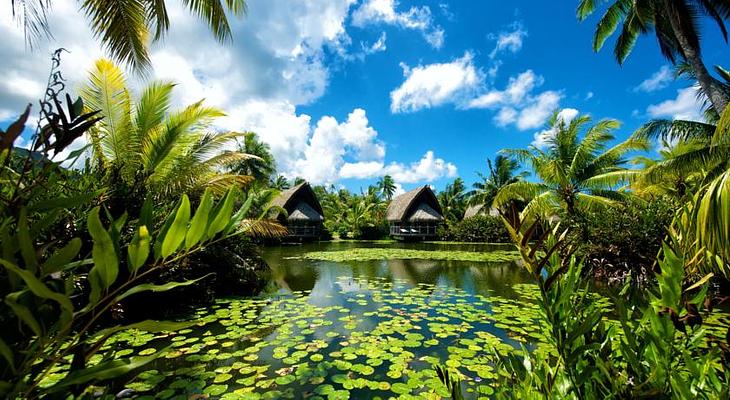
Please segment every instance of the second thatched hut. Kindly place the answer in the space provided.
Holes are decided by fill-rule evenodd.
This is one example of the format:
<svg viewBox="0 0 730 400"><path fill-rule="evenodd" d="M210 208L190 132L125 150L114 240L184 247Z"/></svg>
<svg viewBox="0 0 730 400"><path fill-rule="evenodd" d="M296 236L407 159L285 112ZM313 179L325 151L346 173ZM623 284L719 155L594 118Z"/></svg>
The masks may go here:
<svg viewBox="0 0 730 400"><path fill-rule="evenodd" d="M280 207L286 211L287 215L280 214L278 219L288 230L288 238L298 240L312 240L317 239L321 236L324 219L324 213L315 193L309 184L305 182L282 192L271 204Z"/></svg>
<svg viewBox="0 0 730 400"><path fill-rule="evenodd" d="M390 235L394 238L402 240L425 240L437 236L437 229L444 219L442 210L437 198L429 186L424 186L393 198L387 210L387 219L390 226Z"/></svg>

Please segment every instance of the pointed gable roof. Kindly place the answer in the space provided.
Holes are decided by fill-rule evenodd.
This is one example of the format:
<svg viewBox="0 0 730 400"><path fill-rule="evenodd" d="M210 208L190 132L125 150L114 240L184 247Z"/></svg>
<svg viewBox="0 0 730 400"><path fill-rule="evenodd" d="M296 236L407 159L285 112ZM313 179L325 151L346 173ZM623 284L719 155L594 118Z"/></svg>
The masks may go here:
<svg viewBox="0 0 730 400"><path fill-rule="evenodd" d="M323 210L314 191L308 183L304 183L283 191L272 201L272 205L280 207L286 210L288 214L288 220L297 220L324 221Z"/></svg>
<svg viewBox="0 0 730 400"><path fill-rule="evenodd" d="M407 221L411 222L424 221L438 221L443 220L442 211L441 207L435 195L429 186L423 186L396 197L391 202L387 210L387 218L388 222Z"/></svg>

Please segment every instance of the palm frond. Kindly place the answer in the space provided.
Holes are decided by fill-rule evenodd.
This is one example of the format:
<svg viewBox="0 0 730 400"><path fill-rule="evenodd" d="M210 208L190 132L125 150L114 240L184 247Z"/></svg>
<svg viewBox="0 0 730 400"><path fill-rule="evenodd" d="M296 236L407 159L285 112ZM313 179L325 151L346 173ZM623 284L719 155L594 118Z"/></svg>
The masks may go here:
<svg viewBox="0 0 730 400"><path fill-rule="evenodd" d="M81 95L85 107L89 110L99 110L103 118L92 130L92 148L97 159L102 160L106 163L125 157L132 130L130 117L131 103L130 95L127 89L124 74L110 60L100 59L95 63L95 67L90 74L88 82L81 88Z"/></svg>
<svg viewBox="0 0 730 400"><path fill-rule="evenodd" d="M274 238L283 237L288 234L287 228L281 225L278 221L270 219L244 219L240 225L241 230L248 236L259 238Z"/></svg>
<svg viewBox="0 0 730 400"><path fill-rule="evenodd" d="M608 172L593 176L583 181L583 185L587 188L592 190L610 187L615 187L619 185L632 182L640 177L643 171L636 169L637 170L625 169L619 169L619 170Z"/></svg>
<svg viewBox="0 0 730 400"><path fill-rule="evenodd" d="M104 46L117 60L131 65L134 69L142 71L148 67L150 62L148 51L149 33L146 19L148 11L145 0L83 0L81 8L89 19L92 30L97 37L101 39Z"/></svg>
<svg viewBox="0 0 730 400"><path fill-rule="evenodd" d="M507 185L500 189L494 199L492 206L499 208L507 204L511 201L516 200L527 202L550 189L547 185L540 183L521 181Z"/></svg>
<svg viewBox="0 0 730 400"><path fill-rule="evenodd" d="M216 38L220 41L230 40L232 36L230 26L226 14L226 7L234 15L242 15L245 11L247 3L243 0L226 0L226 6L223 5L220 0L182 0L183 4L193 13L197 15L206 22Z"/></svg>

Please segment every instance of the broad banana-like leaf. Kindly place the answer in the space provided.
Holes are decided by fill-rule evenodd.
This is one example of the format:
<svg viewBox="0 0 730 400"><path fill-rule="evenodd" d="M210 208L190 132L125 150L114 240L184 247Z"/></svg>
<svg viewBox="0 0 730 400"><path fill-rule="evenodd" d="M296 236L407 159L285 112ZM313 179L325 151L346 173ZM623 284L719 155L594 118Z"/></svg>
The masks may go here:
<svg viewBox="0 0 730 400"><path fill-rule="evenodd" d="M73 238L67 245L55 251L41 266L42 275L46 276L59 271L78 256L82 244L80 238Z"/></svg>
<svg viewBox="0 0 730 400"><path fill-rule="evenodd" d="M233 211L234 201L234 189L231 187L224 198L215 209L213 214L213 218L208 227L207 234L207 238L212 238L225 229L229 222Z"/></svg>
<svg viewBox="0 0 730 400"><path fill-rule="evenodd" d="M128 267L133 274L142 267L148 258L150 252L151 238L147 228L145 225L139 227L132 239L128 248Z"/></svg>
<svg viewBox="0 0 730 400"><path fill-rule="evenodd" d="M185 238L185 246L188 250L200 242L200 240L204 237L208 224L210 211L213 207L213 200L209 189L206 189L190 225Z"/></svg>
<svg viewBox="0 0 730 400"><path fill-rule="evenodd" d="M175 288L189 286L194 284L204 279L213 274L208 274L204 276L193 280L191 280L180 282L172 282L165 284L158 285L154 284L144 284L138 285L128 290L115 298L114 303L119 302L128 297L139 293L151 291L152 292L163 292L168 291Z"/></svg>
<svg viewBox="0 0 730 400"><path fill-rule="evenodd" d="M187 195L183 195L181 203L175 214L175 218L165 236L160 238L162 241L162 246L161 253L163 258L166 258L173 254L178 249L185 239L190 218L190 203Z"/></svg>
<svg viewBox="0 0 730 400"><path fill-rule="evenodd" d="M118 275L118 260L114 244L109 233L103 226L99 217L99 207L96 207L90 211L88 218L88 229L93 241L92 257L94 262L94 266L90 272L90 275L96 275L104 290L110 287L115 281Z"/></svg>

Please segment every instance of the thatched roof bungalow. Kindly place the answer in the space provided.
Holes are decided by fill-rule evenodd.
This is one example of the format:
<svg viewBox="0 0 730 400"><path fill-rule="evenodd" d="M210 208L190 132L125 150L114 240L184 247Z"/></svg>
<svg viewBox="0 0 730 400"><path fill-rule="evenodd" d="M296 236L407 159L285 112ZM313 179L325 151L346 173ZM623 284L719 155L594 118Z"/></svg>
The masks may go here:
<svg viewBox="0 0 730 400"><path fill-rule="evenodd" d="M387 220L390 226L390 235L397 239L411 239L424 240L428 238L435 237L437 228L444 219L442 210L437 198L429 186L424 186L394 198L389 205L387 212Z"/></svg>
<svg viewBox="0 0 730 400"><path fill-rule="evenodd" d="M484 205L473 205L468 208L465 212L463 219L467 219L478 215L482 215L499 216L499 210L495 208L488 208Z"/></svg>
<svg viewBox="0 0 730 400"><path fill-rule="evenodd" d="M282 214L278 216L278 220L288 228L290 238L301 239L315 239L320 237L324 218L323 211L315 193L309 184L306 182L281 192L271 205L280 207L288 212L286 216Z"/></svg>

